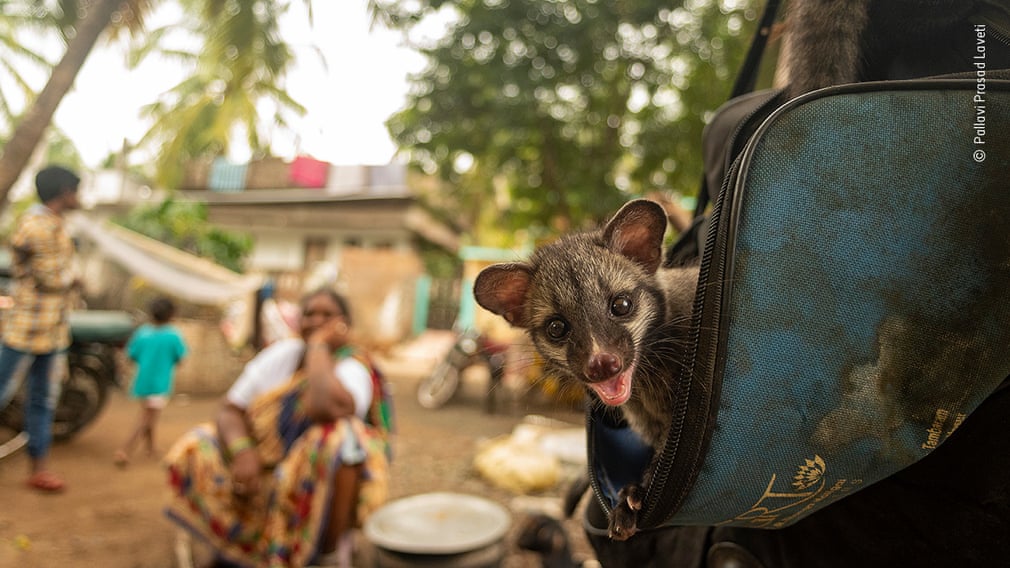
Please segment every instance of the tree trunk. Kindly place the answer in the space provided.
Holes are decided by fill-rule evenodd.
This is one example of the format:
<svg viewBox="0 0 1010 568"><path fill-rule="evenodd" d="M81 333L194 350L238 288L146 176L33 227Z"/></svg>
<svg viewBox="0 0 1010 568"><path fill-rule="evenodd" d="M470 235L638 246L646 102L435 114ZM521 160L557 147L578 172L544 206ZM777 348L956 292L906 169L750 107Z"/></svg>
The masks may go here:
<svg viewBox="0 0 1010 568"><path fill-rule="evenodd" d="M0 211L7 206L7 195L27 164L46 131L58 106L73 84L88 55L111 20L112 16L121 4L123 0L96 0L86 4L87 10L75 27L76 33L68 43L66 53L53 70L49 80L15 129L11 137L0 151ZM95 128L102 128L101 117L95 117Z"/></svg>

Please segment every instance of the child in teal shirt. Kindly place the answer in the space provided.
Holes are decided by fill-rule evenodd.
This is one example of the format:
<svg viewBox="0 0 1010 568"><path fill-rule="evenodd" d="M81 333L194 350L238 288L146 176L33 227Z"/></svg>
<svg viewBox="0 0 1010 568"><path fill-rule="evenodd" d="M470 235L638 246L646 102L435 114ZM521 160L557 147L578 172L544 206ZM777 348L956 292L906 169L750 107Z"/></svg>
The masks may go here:
<svg viewBox="0 0 1010 568"><path fill-rule="evenodd" d="M127 465L133 448L140 439L144 439L149 457L155 453L154 435L155 427L161 411L167 403L173 387L175 368L187 353L187 347L178 330L170 324L175 312L175 305L169 298L159 297L149 304L151 323L143 325L134 332L126 347L127 354L137 365L136 375L129 394L141 401L141 412L137 426L122 448L115 453L115 463L120 466Z"/></svg>

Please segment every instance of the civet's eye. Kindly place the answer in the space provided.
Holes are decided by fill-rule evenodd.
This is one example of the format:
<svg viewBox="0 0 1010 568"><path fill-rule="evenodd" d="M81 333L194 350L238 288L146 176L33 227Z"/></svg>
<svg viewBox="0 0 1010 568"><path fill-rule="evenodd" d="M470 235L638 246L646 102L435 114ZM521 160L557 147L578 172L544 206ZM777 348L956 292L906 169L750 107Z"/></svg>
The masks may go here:
<svg viewBox="0 0 1010 568"><path fill-rule="evenodd" d="M631 312L632 306L631 300L625 294L621 294L615 297L614 297L611 303L610 310L611 314L618 317L627 315Z"/></svg>
<svg viewBox="0 0 1010 568"><path fill-rule="evenodd" d="M564 339L568 335L570 330L567 322L563 319L559 317L553 317L546 322L545 329L547 336L551 339L556 341Z"/></svg>

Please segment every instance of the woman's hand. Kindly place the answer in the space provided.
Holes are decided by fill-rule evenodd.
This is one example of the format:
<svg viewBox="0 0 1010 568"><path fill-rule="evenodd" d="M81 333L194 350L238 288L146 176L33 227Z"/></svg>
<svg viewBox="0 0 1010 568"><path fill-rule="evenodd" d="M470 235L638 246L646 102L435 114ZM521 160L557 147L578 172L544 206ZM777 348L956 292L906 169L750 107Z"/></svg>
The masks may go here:
<svg viewBox="0 0 1010 568"><path fill-rule="evenodd" d="M242 497L255 495L259 489L259 479L262 466L247 424L245 410L225 401L219 410L217 420L217 425L220 438L220 446L222 454L231 460L230 471L232 478L232 490L238 496Z"/></svg>
<svg viewBox="0 0 1010 568"><path fill-rule="evenodd" d="M261 464L257 453L254 448L249 448L233 456L231 465L232 485L233 492L240 497L249 497L257 494L259 490Z"/></svg>
<svg viewBox="0 0 1010 568"><path fill-rule="evenodd" d="M335 351L348 343L349 327L343 317L339 316L330 319L323 323L310 334L307 341L307 351L304 362L304 366L308 381L307 411L312 420L319 422L329 422L354 413L354 400L335 375Z"/></svg>
<svg viewBox="0 0 1010 568"><path fill-rule="evenodd" d="M310 335L307 342L310 347L317 346L323 346L328 347L331 352L342 347L347 344L349 332L349 327L343 317L335 317L323 324Z"/></svg>

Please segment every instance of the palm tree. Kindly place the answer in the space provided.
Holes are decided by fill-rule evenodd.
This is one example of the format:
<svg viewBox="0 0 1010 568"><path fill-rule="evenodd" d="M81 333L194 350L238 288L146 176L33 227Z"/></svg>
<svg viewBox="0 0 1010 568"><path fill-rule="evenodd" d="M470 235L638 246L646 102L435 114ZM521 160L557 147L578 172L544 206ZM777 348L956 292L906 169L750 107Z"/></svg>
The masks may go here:
<svg viewBox="0 0 1010 568"><path fill-rule="evenodd" d="M53 116L63 98L72 86L82 66L101 35L109 27L118 9L117 28L140 29L143 15L150 9L150 0L60 0L58 9L43 14L61 24L60 29L66 41L66 52L53 69L48 81L19 121L12 134L0 151L0 204L5 203L8 193L27 164L50 124ZM36 7L41 6L40 2L33 2Z"/></svg>
<svg viewBox="0 0 1010 568"><path fill-rule="evenodd" d="M178 0L189 18L185 25L204 44L198 52L175 52L174 56L195 61L196 67L191 77L178 85L162 100L150 106L147 111L156 121L144 141L162 143L162 171L170 171L168 164L177 168L179 155L212 156L225 150L236 126L244 126L251 149L263 149L257 103L266 98L273 100L278 108L273 120L283 127L285 112L303 113L304 109L289 97L282 88L283 78L293 59L292 51L279 39L278 18L290 6L290 1ZM0 204L6 203L7 195L42 139L60 102L72 86L86 58L104 32L113 36L128 29L135 39L140 37L144 17L151 12L155 0L57 0L44 13L54 21L66 40L66 52L53 69L49 79L0 151ZM164 36L167 28L152 34L146 51L154 50L156 39ZM39 0L23 0L25 5L38 8L48 4ZM15 3L0 1L0 7Z"/></svg>
<svg viewBox="0 0 1010 568"><path fill-rule="evenodd" d="M183 174L180 166L198 158L210 158L226 153L237 129L244 132L247 146L255 153L268 153L270 141L264 134L264 122L287 128L287 116L304 114L305 109L288 95L283 86L286 73L294 61L294 55L289 45L280 39L279 19L290 6L290 2L222 2L210 0L183 0L181 4L189 17L185 22L152 31L134 51L133 64L138 64L147 55L153 53L177 60L194 69L192 73L162 96L160 100L144 108L145 116L154 120L153 125L140 142L141 146L157 146L156 181L164 187L177 187ZM177 45L180 33L199 45L199 50L171 49L166 46L174 35ZM265 102L273 105L272 116L265 121L261 115Z"/></svg>
<svg viewBox="0 0 1010 568"><path fill-rule="evenodd" d="M41 35L52 32L54 24L51 20L40 18L32 11L32 6L24 2L0 2L0 135L5 135L16 122L21 110L20 100L33 100L37 94L25 72L49 72L54 65L42 55L25 44L19 35L30 29L32 34Z"/></svg>

